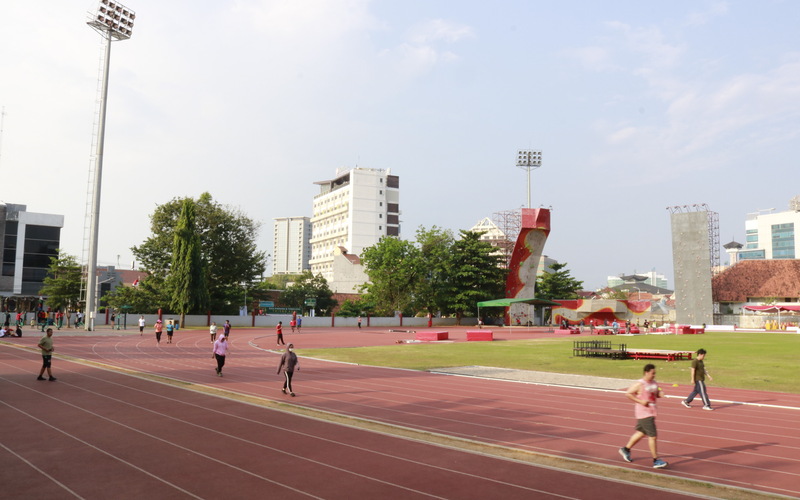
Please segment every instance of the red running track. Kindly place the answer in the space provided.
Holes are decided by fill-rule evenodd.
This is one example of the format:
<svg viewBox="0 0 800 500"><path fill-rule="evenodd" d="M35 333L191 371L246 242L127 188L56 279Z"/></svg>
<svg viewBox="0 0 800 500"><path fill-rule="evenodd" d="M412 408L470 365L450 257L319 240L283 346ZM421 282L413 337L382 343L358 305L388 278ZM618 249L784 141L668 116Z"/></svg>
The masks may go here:
<svg viewBox="0 0 800 500"><path fill-rule="evenodd" d="M152 338L126 335L118 337L60 337L56 343L57 352L189 382L373 420L485 442L605 464L651 470L643 442L634 451L635 464L622 463L616 451L632 432L633 419L630 404L617 392L555 387L332 363L301 358L301 370L295 375L297 398L288 399L279 392L280 380L274 373L279 355L259 349L259 344L272 345L273 335L262 330L237 330L232 337L232 350L222 379L215 376L210 355L210 340L207 334L181 331L176 344L157 346ZM732 401L759 400L761 404L775 402L795 409L745 405L720 405L715 413L681 407L677 398L659 404L660 451L671 467L657 472L668 477L696 479L791 496L800 496L798 454L800 443L800 396L769 393L725 391ZM51 384L33 381L29 374L36 371L38 360L31 353L3 348L2 373L14 368L23 379L17 383L35 392L42 383L50 392L67 380ZM290 337L308 347L335 341L368 344L365 339L382 337L391 344L397 335L372 332L333 332L329 330ZM130 386L135 381L182 393L186 391L125 377L122 386ZM378 450L404 449L405 439L389 438L394 441ZM588 485L584 491L565 495L588 499L597 486ZM314 421L312 427L333 426L324 435L338 434L340 426ZM257 412L276 413L291 422L306 420L259 408ZM438 453L439 448L426 445L422 457ZM581 483L583 476L568 475L567 483ZM56 360L54 371L63 370L64 361ZM220 399L226 408L241 405ZM30 345L38 339L14 339ZM88 367L73 368L77 374ZM84 387L71 379L69 385ZM438 472L429 478L437 483ZM331 450L331 457L344 456ZM675 391L684 394L686 387Z"/></svg>

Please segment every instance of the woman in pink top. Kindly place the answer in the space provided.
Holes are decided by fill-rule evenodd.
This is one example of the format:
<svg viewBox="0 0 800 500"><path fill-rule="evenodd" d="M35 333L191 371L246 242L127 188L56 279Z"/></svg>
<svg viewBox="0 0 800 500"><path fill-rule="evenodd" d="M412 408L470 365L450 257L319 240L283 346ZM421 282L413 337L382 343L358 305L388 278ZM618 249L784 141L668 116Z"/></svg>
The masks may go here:
<svg viewBox="0 0 800 500"><path fill-rule="evenodd" d="M228 351L228 345L227 338L222 332L218 337L213 346L212 357L216 359L217 365L216 372L219 377L222 377L222 369L225 363L226 356Z"/></svg>
<svg viewBox="0 0 800 500"><path fill-rule="evenodd" d="M663 393L655 380L656 368L652 363L644 366L644 377L632 385L626 392L626 396L635 403L635 416L637 420L636 431L629 440L626 446L618 450L626 462L632 461L630 452L631 448L647 435L654 468L664 468L669 464L660 459L657 452L657 433L655 419L657 413L656 406L656 399L662 397Z"/></svg>

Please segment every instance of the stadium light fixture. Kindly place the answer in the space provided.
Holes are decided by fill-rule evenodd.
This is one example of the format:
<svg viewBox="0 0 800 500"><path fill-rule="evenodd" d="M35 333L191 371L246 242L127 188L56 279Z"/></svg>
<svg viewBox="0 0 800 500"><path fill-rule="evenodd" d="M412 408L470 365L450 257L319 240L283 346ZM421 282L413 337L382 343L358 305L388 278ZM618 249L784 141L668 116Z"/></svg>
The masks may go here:
<svg viewBox="0 0 800 500"><path fill-rule="evenodd" d="M97 278L97 263L99 222L105 127L107 104L111 46L113 40L126 40L131 37L136 13L114 0L100 0L96 12L91 14L87 24L103 36L106 40L102 86L96 142L95 162L91 210L91 218L89 244L89 252L87 262L87 278L85 312L85 330L93 330L99 292Z"/></svg>
<svg viewBox="0 0 800 500"><path fill-rule="evenodd" d="M527 208L531 208L531 179L530 174L531 170L541 167L542 163L542 152L539 150L519 150L517 156L517 161L516 166L525 170L527 170Z"/></svg>

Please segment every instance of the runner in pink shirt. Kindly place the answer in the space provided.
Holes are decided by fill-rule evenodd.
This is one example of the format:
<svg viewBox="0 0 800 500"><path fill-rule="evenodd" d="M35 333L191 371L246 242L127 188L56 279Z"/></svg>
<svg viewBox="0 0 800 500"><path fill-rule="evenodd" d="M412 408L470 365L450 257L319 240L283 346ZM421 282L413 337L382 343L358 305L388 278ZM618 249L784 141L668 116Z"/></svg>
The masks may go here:
<svg viewBox="0 0 800 500"><path fill-rule="evenodd" d="M657 452L657 433L655 419L657 413L656 404L657 398L662 397L663 392L659 387L655 379L656 367L652 363L644 366L644 377L632 385L626 392L626 397L635 403L634 413L637 420L636 431L629 440L626 446L618 450L626 462L632 462L630 451L632 447L647 435L654 468L664 468L669 464L660 459Z"/></svg>

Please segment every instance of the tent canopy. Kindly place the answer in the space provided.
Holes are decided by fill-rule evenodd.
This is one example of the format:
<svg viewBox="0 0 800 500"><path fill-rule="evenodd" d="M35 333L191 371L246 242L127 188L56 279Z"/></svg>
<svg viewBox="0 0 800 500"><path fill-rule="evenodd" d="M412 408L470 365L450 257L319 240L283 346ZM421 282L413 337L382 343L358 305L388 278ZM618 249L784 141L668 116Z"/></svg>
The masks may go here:
<svg viewBox="0 0 800 500"><path fill-rule="evenodd" d="M502 299L498 299L480 302L476 303L478 307L507 307L514 303L524 303L538 305L560 306L561 304L546 299L528 298L504 298Z"/></svg>
<svg viewBox="0 0 800 500"><path fill-rule="evenodd" d="M744 306L745 310L774 313L775 312L782 312L791 311L796 312L800 311L800 305L796 306L792 305L784 305L780 306L774 305L762 305L760 306Z"/></svg>

